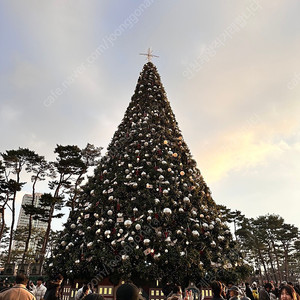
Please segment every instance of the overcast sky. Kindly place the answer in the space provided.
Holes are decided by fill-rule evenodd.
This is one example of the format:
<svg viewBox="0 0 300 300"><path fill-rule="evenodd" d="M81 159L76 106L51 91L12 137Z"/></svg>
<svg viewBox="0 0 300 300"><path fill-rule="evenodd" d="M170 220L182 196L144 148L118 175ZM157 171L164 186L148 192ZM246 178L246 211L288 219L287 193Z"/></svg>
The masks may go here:
<svg viewBox="0 0 300 300"><path fill-rule="evenodd" d="M138 54L151 47L159 58L154 60L183 135L217 203L240 210L248 217L272 213L280 214L289 223L300 226L299 210L300 206L300 126L299 122L300 108L299 100L300 90L300 21L299 16L300 2L296 0L284 1L273 0L257 1L151 0L138 1L128 0L117 1L73 0L56 1L36 0L19 1L15 0L2 0L0 4L0 151L22 147L27 147L50 159L54 158L53 150L56 144L74 144L84 147L88 142L98 146L106 147L122 119L134 90L139 74L146 60Z"/></svg>

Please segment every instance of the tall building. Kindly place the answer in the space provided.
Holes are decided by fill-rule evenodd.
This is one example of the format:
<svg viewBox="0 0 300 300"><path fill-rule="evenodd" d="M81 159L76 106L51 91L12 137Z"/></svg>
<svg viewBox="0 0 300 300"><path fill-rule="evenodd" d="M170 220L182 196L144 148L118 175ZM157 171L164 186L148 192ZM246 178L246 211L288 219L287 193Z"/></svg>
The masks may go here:
<svg viewBox="0 0 300 300"><path fill-rule="evenodd" d="M26 215L24 209L23 210L23 205L28 204L32 204L32 195L30 194L25 194L23 197L21 206L18 220L17 224L16 233L22 227L28 227L29 223L29 215ZM39 220L34 220L33 218L32 223L32 225L33 229L37 229L42 231L46 231L47 227L47 223ZM13 248L18 250L22 250L25 248L25 244L22 242L18 241L14 241L13 246ZM34 203L33 203L35 207L39 207L40 205L40 201L39 201L42 195L41 193L36 193L35 196ZM35 241L31 241L29 245L29 248L34 251L36 251L35 250L37 246Z"/></svg>

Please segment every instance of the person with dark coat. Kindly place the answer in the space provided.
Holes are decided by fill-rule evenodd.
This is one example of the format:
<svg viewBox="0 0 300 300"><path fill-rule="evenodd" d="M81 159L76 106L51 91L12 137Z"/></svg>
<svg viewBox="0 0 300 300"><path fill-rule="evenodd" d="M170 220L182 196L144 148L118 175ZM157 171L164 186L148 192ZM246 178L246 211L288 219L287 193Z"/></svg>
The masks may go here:
<svg viewBox="0 0 300 300"><path fill-rule="evenodd" d="M223 296L222 298L223 290L223 286L221 282L217 281L213 281L210 285L212 289L213 296L212 300L224 300Z"/></svg>
<svg viewBox="0 0 300 300"><path fill-rule="evenodd" d="M251 288L249 283L247 282L246 281L245 286L246 286L245 291L246 296L252 300L255 300L253 294L253 292Z"/></svg>
<svg viewBox="0 0 300 300"><path fill-rule="evenodd" d="M59 274L52 279L54 280L50 280L47 284L47 290L44 296L44 300L59 300L61 299L60 295L61 291L60 290L61 284L63 280L63 276L60 274Z"/></svg>

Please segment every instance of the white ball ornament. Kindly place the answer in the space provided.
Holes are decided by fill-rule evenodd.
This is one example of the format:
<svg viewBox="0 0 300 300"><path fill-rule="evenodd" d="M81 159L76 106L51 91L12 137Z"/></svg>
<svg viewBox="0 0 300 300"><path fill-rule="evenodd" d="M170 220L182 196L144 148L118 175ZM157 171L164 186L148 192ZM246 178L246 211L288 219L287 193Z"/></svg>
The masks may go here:
<svg viewBox="0 0 300 300"><path fill-rule="evenodd" d="M213 241L209 244L213 247L216 247L216 243Z"/></svg>
<svg viewBox="0 0 300 300"><path fill-rule="evenodd" d="M132 225L132 221L131 220L127 220L124 222L124 226L128 228Z"/></svg>
<svg viewBox="0 0 300 300"><path fill-rule="evenodd" d="M207 229L208 228L208 224L207 223L203 223L202 225L204 229Z"/></svg>
<svg viewBox="0 0 300 300"><path fill-rule="evenodd" d="M141 229L141 225L140 224L136 224L135 228L136 230L140 230Z"/></svg>
<svg viewBox="0 0 300 300"><path fill-rule="evenodd" d="M138 208L134 207L136 208L133 208L133 212L135 213L138 212Z"/></svg>
<svg viewBox="0 0 300 300"><path fill-rule="evenodd" d="M204 215L202 214L200 214L200 218L204 218Z"/></svg>
<svg viewBox="0 0 300 300"><path fill-rule="evenodd" d="M77 228L76 227L76 225L75 224L71 224L70 228L71 227L73 229Z"/></svg>
<svg viewBox="0 0 300 300"><path fill-rule="evenodd" d="M109 230L107 230L103 233L107 236L111 234L111 231Z"/></svg>
<svg viewBox="0 0 300 300"><path fill-rule="evenodd" d="M144 239L143 243L145 244L143 245L149 245L150 241L149 239Z"/></svg>
<svg viewBox="0 0 300 300"><path fill-rule="evenodd" d="M160 260L159 259L161 255L162 254L158 253L154 255L154 259L156 260Z"/></svg>
<svg viewBox="0 0 300 300"><path fill-rule="evenodd" d="M182 212L180 213L184 212L184 209L183 208L179 208L179 212Z"/></svg>
<svg viewBox="0 0 300 300"><path fill-rule="evenodd" d="M99 217L99 214L98 213L94 213L94 217L97 218Z"/></svg>
<svg viewBox="0 0 300 300"><path fill-rule="evenodd" d="M93 242L89 242L87 245L88 248L91 248L93 246Z"/></svg>
<svg viewBox="0 0 300 300"><path fill-rule="evenodd" d="M129 236L131 237L128 237L128 241L131 242L133 241L133 237Z"/></svg>
<svg viewBox="0 0 300 300"><path fill-rule="evenodd" d="M150 217L152 216L148 216L147 219L148 222L151 221L152 218Z"/></svg>
<svg viewBox="0 0 300 300"><path fill-rule="evenodd" d="M96 234L100 234L101 232L101 230L99 228L96 232Z"/></svg>
<svg viewBox="0 0 300 300"><path fill-rule="evenodd" d="M123 233L123 229L121 227L119 230L119 233L123 234L121 233Z"/></svg>
<svg viewBox="0 0 300 300"><path fill-rule="evenodd" d="M113 214L112 210L108 210L107 214L110 216Z"/></svg>
<svg viewBox="0 0 300 300"><path fill-rule="evenodd" d="M154 198L155 204L159 204L160 202L160 200L156 198L155 200Z"/></svg>
<svg viewBox="0 0 300 300"><path fill-rule="evenodd" d="M180 173L181 176L184 176L185 174L184 170L183 172L182 170Z"/></svg>
<svg viewBox="0 0 300 300"><path fill-rule="evenodd" d="M163 192L163 194L168 194L168 190L164 189Z"/></svg>
<svg viewBox="0 0 300 300"><path fill-rule="evenodd" d="M66 244L65 240L64 242L63 240L61 243L62 246L65 246Z"/></svg>
<svg viewBox="0 0 300 300"><path fill-rule="evenodd" d="M75 263L75 264L79 264L80 262L80 260L76 260Z"/></svg>
<svg viewBox="0 0 300 300"><path fill-rule="evenodd" d="M163 211L163 213L167 215L171 215L172 213L171 209L169 208L164 208Z"/></svg>
<svg viewBox="0 0 300 300"><path fill-rule="evenodd" d="M123 261L130 259L129 258L129 256L127 255L122 255L122 257L121 257Z"/></svg>
<svg viewBox="0 0 300 300"><path fill-rule="evenodd" d="M153 210L148 210L148 214L151 215L153 214Z"/></svg>
<svg viewBox="0 0 300 300"><path fill-rule="evenodd" d="M187 197L184 197L183 201L186 203L189 203L190 201L191 200Z"/></svg>
<svg viewBox="0 0 300 300"><path fill-rule="evenodd" d="M214 225L210 224L209 227L210 230L214 229Z"/></svg>
<svg viewBox="0 0 300 300"><path fill-rule="evenodd" d="M193 229L192 234L194 237L198 237L200 235L198 231L194 230Z"/></svg>

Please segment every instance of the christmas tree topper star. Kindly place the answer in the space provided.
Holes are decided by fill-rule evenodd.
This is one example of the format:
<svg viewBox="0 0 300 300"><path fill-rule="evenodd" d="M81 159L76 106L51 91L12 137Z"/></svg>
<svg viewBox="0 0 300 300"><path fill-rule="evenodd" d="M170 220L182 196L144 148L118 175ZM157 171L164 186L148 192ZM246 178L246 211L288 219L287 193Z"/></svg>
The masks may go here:
<svg viewBox="0 0 300 300"><path fill-rule="evenodd" d="M148 52L146 53L140 53L140 55L144 55L147 56L148 62L151 62L152 57L160 57L152 54L153 50L152 52L151 48L148 48Z"/></svg>

